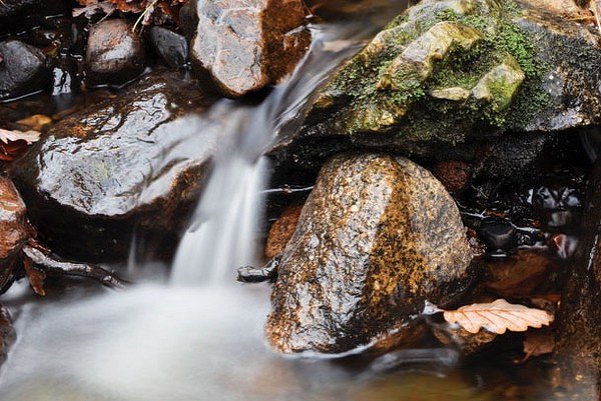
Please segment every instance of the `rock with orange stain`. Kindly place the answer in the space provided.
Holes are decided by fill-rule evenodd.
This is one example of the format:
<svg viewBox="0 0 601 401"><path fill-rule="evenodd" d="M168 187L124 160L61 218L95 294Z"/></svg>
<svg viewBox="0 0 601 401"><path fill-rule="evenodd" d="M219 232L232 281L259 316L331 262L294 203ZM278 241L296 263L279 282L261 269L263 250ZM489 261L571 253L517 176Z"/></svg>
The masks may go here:
<svg viewBox="0 0 601 401"><path fill-rule="evenodd" d="M375 154L345 154L332 159L323 166L313 191L302 209L298 227L280 257L277 279L272 294L272 311L267 322L267 337L276 350L286 353L313 351L325 353L340 353L371 344L378 352L406 342L415 328L413 317L422 311L427 300L440 306L448 305L457 299L472 283L475 271L471 263L472 255L456 204L440 182L424 169L407 159Z"/></svg>
<svg viewBox="0 0 601 401"><path fill-rule="evenodd" d="M288 242L294 233L300 216L302 205L294 204L284 210L282 214L274 223L271 227L268 236L265 248L265 256L270 259L272 259L284 250Z"/></svg>

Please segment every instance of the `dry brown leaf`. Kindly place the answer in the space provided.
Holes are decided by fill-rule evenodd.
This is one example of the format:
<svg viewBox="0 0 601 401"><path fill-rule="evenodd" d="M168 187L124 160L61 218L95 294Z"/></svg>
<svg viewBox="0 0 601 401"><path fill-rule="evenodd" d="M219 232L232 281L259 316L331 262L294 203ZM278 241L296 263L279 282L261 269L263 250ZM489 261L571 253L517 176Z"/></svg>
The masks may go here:
<svg viewBox="0 0 601 401"><path fill-rule="evenodd" d="M23 266L27 277L31 286L35 293L41 296L45 296L44 282L46 278L45 272L36 268L28 257L23 258Z"/></svg>
<svg viewBox="0 0 601 401"><path fill-rule="evenodd" d="M523 351L525 355L522 362L534 356L539 356L551 353L554 351L555 345L555 340L552 331L548 330L536 330L532 331L527 331L523 344Z"/></svg>
<svg viewBox="0 0 601 401"><path fill-rule="evenodd" d="M8 130L0 128L0 141L6 144L10 143L8 142L24 141L29 144L36 142L40 139L40 132L33 130L24 131L12 130Z"/></svg>
<svg viewBox="0 0 601 401"><path fill-rule="evenodd" d="M544 325L549 325L553 320L553 315L545 311L516 304L511 304L503 299L498 299L491 303L480 303L464 306L454 311L444 311L444 319L450 323L457 323L467 331L473 334L477 333L482 328L497 334L504 334L507 330L520 332L525 331L530 327L540 328Z"/></svg>

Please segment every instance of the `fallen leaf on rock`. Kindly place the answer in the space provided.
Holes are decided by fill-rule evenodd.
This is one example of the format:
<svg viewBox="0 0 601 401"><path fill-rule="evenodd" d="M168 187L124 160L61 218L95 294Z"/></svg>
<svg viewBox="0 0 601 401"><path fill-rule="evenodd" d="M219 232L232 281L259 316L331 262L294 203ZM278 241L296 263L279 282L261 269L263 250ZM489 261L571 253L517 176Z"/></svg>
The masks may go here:
<svg viewBox="0 0 601 401"><path fill-rule="evenodd" d="M0 141L6 144L10 143L8 142L24 141L29 144L36 142L40 139L40 132L33 130L24 131L12 130L8 130L0 128Z"/></svg>
<svg viewBox="0 0 601 401"><path fill-rule="evenodd" d="M507 330L520 332L525 331L530 327L540 328L544 325L549 325L554 319L553 315L545 311L516 304L511 304L503 299L498 299L491 303L480 303L464 306L454 311L444 311L443 315L445 320L450 323L457 323L470 333L475 334L482 328L497 334L504 334Z"/></svg>
<svg viewBox="0 0 601 401"><path fill-rule="evenodd" d="M555 340L552 331L548 330L536 330L532 331L527 331L523 344L523 351L525 355L522 361L523 362L532 357L548 354L553 352L555 347Z"/></svg>

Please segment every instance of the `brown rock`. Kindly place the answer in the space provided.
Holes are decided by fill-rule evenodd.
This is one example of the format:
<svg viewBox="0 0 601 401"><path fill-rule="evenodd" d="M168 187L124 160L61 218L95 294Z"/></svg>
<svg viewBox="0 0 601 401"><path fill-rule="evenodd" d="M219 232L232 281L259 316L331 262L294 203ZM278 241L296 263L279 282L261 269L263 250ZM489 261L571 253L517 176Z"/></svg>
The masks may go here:
<svg viewBox="0 0 601 401"><path fill-rule="evenodd" d="M296 64L304 55L310 43L310 33L305 26L308 11L302 0L249 0L242 2L235 0L224 0L217 2L210 0L190 0L182 12L186 17L182 18L185 32L193 32L190 46L192 63L196 70L203 74L208 71L217 87L228 97L239 97L279 81L286 75L292 72Z"/></svg>
<svg viewBox="0 0 601 401"><path fill-rule="evenodd" d="M435 177L439 179L448 191L453 192L459 191L465 188L470 179L471 173L470 164L460 161L441 161L435 165L432 171Z"/></svg>
<svg viewBox="0 0 601 401"><path fill-rule="evenodd" d="M282 214L274 223L271 227L268 236L265 248L265 256L270 259L272 259L284 250L288 242L294 233L299 219L302 208L302 205L294 204L286 208Z"/></svg>
<svg viewBox="0 0 601 401"><path fill-rule="evenodd" d="M499 295L503 297L513 297L528 296L542 283L549 273L557 269L556 265L550 258L539 252L522 250L511 256L500 260L491 260L487 266L488 276L485 282L485 286Z"/></svg>
<svg viewBox="0 0 601 401"><path fill-rule="evenodd" d="M93 26L90 30L87 46L86 56L87 74L87 82L92 85L114 84L119 85L131 80L143 72L146 64L146 58L143 41L139 35L133 31L133 24L123 19L113 19L104 21Z"/></svg>
<svg viewBox="0 0 601 401"><path fill-rule="evenodd" d="M457 207L442 185L426 170L406 159L374 154L361 155L345 154L334 158L323 166L313 191L304 205L296 231L281 256L277 279L272 294L273 308L267 323L267 336L272 346L282 352L317 351L327 353L341 353L363 345L386 342L391 336L407 339L407 331L412 329L412 316L422 311L427 300L441 306L447 305L461 295L472 282L471 253Z"/></svg>
<svg viewBox="0 0 601 401"><path fill-rule="evenodd" d="M24 203L12 182L6 177L0 176L0 267L15 256L21 249L28 237L26 226L26 208Z"/></svg>

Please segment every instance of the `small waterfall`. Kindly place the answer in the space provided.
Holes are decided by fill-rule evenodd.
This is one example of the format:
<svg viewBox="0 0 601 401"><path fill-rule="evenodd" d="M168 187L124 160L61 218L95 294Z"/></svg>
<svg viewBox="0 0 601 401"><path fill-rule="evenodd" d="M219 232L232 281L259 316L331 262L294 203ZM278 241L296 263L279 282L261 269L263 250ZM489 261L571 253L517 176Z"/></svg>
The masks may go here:
<svg viewBox="0 0 601 401"><path fill-rule="evenodd" d="M262 154L284 126L297 116L313 90L326 78L333 67L342 59L353 53L357 49L347 45L336 51L330 51L323 41L316 40L308 57L297 69L288 82L275 88L259 106L242 109L234 102L228 100L224 107L231 107L230 120L238 123L227 128L235 131L234 135L224 135L230 139L223 144L214 161L214 169L209 179L190 226L181 241L177 251L172 271L171 282L175 285L197 285L201 283L214 283L232 279L236 267L244 265L256 265L258 261L255 233L259 232L264 203L260 195L268 180L269 162ZM328 35L322 32L321 36L325 39Z"/></svg>

